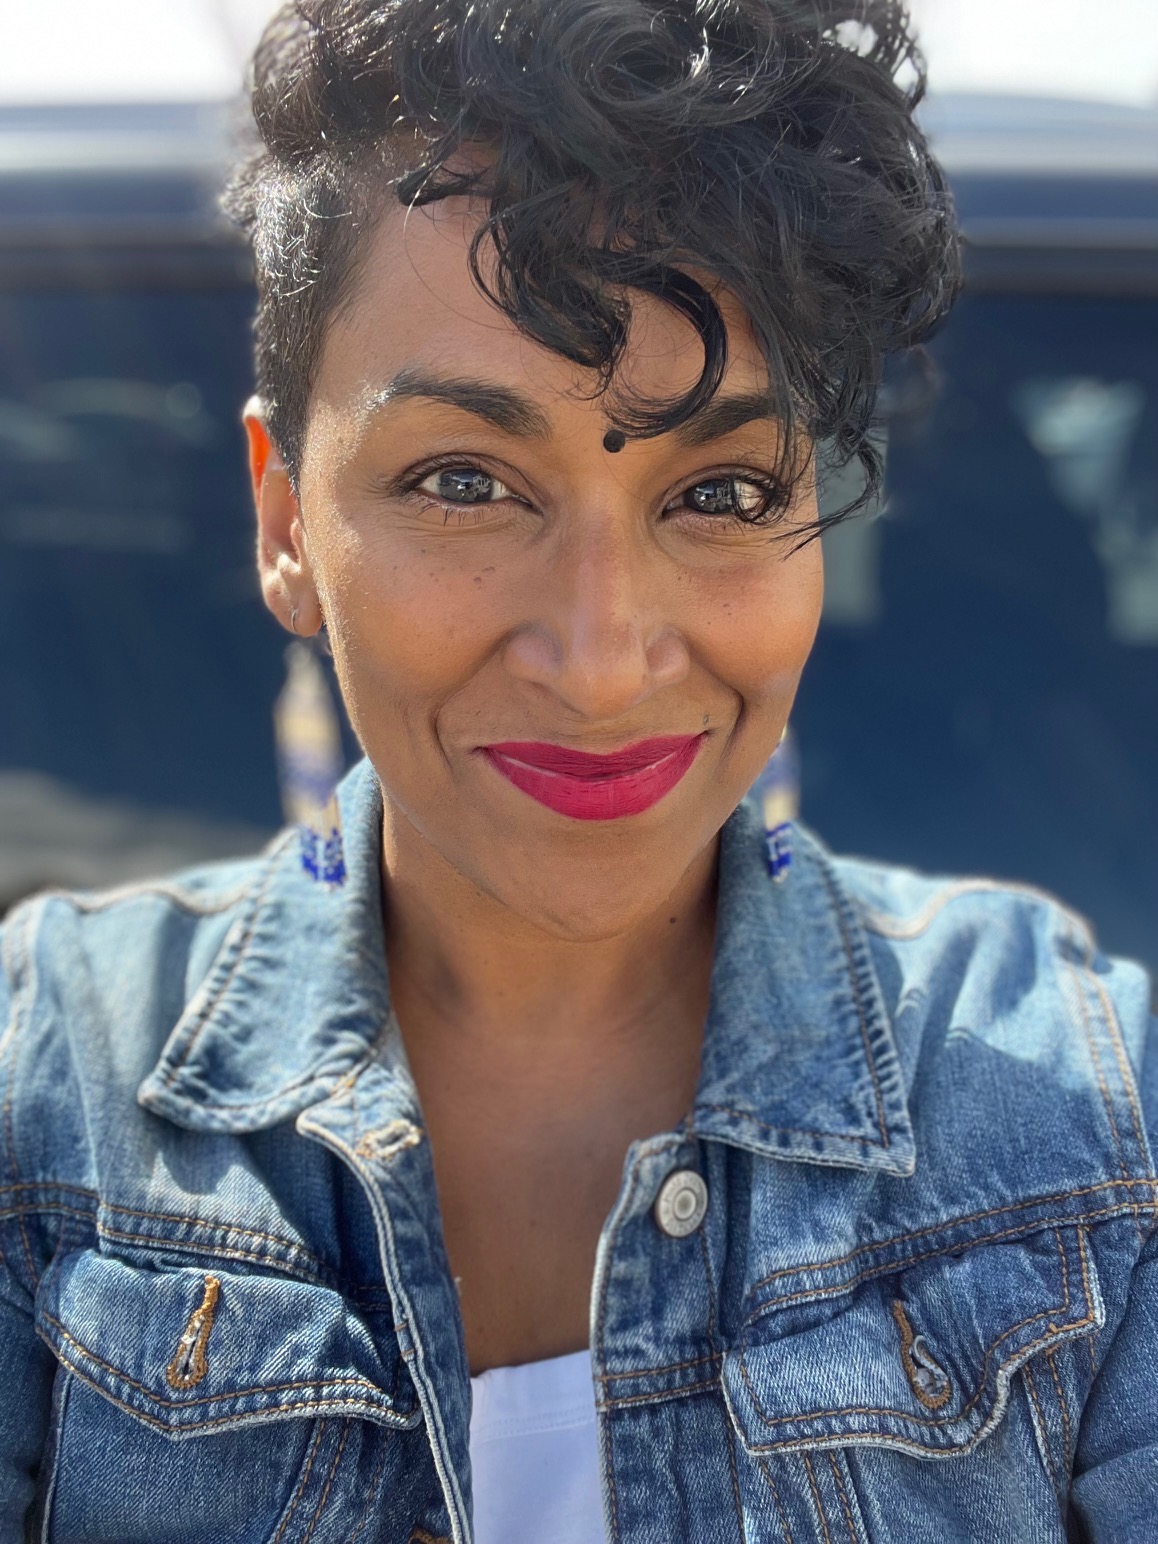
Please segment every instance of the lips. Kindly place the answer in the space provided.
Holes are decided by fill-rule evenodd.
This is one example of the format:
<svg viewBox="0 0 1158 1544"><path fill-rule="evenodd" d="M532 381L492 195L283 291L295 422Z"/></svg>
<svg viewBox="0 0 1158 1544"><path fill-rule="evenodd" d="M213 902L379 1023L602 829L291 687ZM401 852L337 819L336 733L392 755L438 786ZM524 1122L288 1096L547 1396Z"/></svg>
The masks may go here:
<svg viewBox="0 0 1158 1544"><path fill-rule="evenodd" d="M481 747L481 753L502 776L536 801L561 814L579 820L614 820L641 813L655 804L677 785L693 764L706 734L650 738L610 754L594 754L544 742L504 742Z"/></svg>

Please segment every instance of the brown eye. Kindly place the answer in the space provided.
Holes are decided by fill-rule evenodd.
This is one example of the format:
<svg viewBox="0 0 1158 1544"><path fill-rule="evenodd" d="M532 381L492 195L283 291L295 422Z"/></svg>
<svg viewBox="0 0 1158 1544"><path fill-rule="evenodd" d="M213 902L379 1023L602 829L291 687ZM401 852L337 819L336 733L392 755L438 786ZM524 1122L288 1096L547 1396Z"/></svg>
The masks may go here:
<svg viewBox="0 0 1158 1544"><path fill-rule="evenodd" d="M465 466L443 468L431 474L419 486L421 490L451 504L468 505L492 502L510 496L510 490L495 478L477 467Z"/></svg>

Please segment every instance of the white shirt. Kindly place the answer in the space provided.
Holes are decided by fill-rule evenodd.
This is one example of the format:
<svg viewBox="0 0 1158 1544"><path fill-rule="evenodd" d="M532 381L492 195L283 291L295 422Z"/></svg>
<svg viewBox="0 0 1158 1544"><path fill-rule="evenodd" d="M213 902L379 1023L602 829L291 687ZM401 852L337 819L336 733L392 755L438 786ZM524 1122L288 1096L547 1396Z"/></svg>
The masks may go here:
<svg viewBox="0 0 1158 1544"><path fill-rule="evenodd" d="M515 1367L489 1370L471 1380L473 1400L470 1433L476 1544L604 1544L594 1389L589 1352L585 1351Z"/></svg>

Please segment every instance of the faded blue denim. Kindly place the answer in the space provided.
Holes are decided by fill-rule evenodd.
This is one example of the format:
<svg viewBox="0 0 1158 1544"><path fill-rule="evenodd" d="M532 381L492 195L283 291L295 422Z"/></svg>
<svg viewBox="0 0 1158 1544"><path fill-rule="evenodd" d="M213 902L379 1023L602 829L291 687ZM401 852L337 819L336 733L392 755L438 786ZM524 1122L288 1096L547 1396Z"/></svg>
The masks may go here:
<svg viewBox="0 0 1158 1544"><path fill-rule="evenodd" d="M590 1321L608 1538L618 1544L810 1544L1158 1540L1158 1194L1151 1152L1158 1074L1143 971L1099 956L1083 924L1044 896L983 881L947 882L832 856L803 831L788 883L768 882L757 817L743 805L723 832L717 961L698 1098L683 1127L632 1146L599 1250ZM0 1539L74 1544L381 1544L470 1539L469 1384L454 1289L441 1240L429 1146L390 1006L382 945L378 868L379 786L364 762L341 788L350 882L331 894L303 874L292 832L261 858L97 896L49 895L18 908L4 928L0 1024ZM705 1224L686 1239L665 1236L651 1213L660 1183L677 1166L698 1169L710 1191Z"/></svg>

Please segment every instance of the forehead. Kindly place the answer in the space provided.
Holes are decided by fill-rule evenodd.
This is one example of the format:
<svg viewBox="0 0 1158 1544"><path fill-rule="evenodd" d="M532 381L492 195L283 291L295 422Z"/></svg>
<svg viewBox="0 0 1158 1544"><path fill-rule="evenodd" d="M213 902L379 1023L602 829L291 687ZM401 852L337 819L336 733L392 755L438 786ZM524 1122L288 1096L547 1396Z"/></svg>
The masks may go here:
<svg viewBox="0 0 1158 1544"><path fill-rule="evenodd" d="M315 401L351 406L405 369L487 378L537 393L546 412L560 405L602 414L605 410L592 397L594 373L574 364L526 335L478 288L470 268L470 244L486 211L477 199L450 198L422 208L388 210L367 239L349 301L336 313L327 330L315 385ZM703 363L703 345L691 324L666 304L634 291L630 295L632 322L618 381L634 396L664 399L686 392L698 379ZM749 391L761 389L768 380L763 359L743 309L726 289L712 285L712 293L724 317L730 339L726 383ZM485 241L478 256L485 277L493 271L494 251Z"/></svg>

